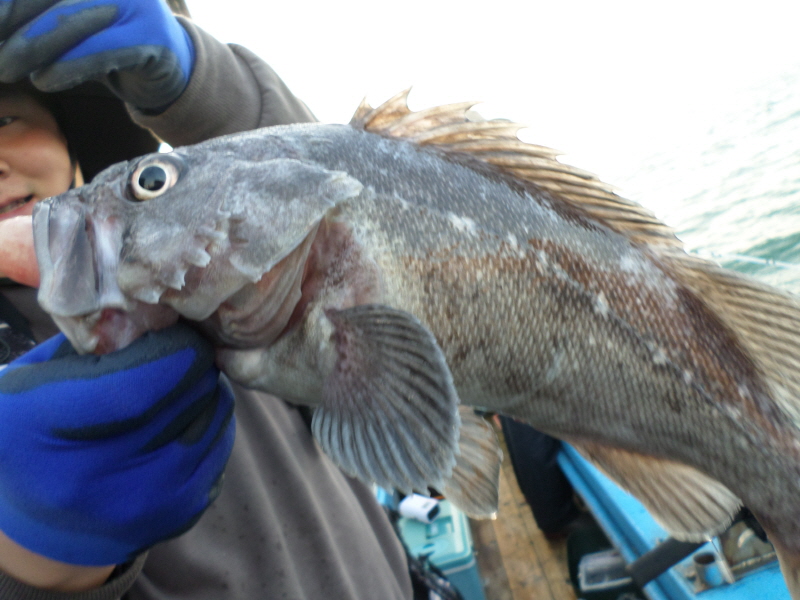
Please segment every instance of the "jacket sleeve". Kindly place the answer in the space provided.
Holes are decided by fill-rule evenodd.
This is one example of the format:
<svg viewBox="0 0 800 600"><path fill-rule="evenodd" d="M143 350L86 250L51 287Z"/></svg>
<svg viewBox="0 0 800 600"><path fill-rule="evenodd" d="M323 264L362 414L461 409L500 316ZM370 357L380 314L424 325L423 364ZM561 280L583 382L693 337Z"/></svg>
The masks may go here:
<svg viewBox="0 0 800 600"><path fill-rule="evenodd" d="M129 106L133 119L140 125L150 129L163 140L173 146L193 144L218 136L273 125L316 121L315 117L301 100L296 98L273 70L255 54L240 46L223 44L188 20L180 18L181 23L190 35L195 45L196 60L189 84L180 97L165 111L157 115L148 115Z"/></svg>
<svg viewBox="0 0 800 600"><path fill-rule="evenodd" d="M141 555L133 562L117 569L114 574L103 586L89 591L72 593L55 592L33 587L22 583L0 572L0 599L29 600L117 600L123 597L141 571L147 555Z"/></svg>

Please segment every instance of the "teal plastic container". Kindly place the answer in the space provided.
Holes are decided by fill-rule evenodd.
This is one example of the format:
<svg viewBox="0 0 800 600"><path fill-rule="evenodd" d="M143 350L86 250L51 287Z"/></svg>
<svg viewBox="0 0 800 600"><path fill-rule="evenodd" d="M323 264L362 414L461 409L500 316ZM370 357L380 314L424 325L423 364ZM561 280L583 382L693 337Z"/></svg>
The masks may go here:
<svg viewBox="0 0 800 600"><path fill-rule="evenodd" d="M428 524L417 520L403 517L399 521L400 532L411 553L416 556L429 556L431 562L442 571L463 596L465 600L485 600L482 583L475 558L474 549L468 518L448 501L444 500L440 502L440 512L434 521Z"/></svg>

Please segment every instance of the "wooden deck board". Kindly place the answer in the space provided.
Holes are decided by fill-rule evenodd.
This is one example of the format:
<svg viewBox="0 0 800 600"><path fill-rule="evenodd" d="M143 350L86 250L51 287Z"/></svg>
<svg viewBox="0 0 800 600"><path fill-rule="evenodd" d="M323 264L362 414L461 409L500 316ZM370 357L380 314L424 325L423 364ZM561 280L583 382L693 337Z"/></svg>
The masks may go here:
<svg viewBox="0 0 800 600"><path fill-rule="evenodd" d="M548 541L539 529L517 483L510 461L505 459L501 470L498 518L492 521L471 521L478 564L483 578L486 600L577 600L569 581L566 558L566 544L564 540ZM501 431L497 431L503 445Z"/></svg>
<svg viewBox="0 0 800 600"><path fill-rule="evenodd" d="M474 543L477 553L477 561L483 581L486 600L514 600L499 548L493 521L487 520L470 520Z"/></svg>

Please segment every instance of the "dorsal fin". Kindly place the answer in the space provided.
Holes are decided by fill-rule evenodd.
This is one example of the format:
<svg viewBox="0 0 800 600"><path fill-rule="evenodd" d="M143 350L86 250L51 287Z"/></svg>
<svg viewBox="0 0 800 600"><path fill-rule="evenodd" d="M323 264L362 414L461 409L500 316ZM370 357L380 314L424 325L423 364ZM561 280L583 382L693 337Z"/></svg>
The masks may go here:
<svg viewBox="0 0 800 600"><path fill-rule="evenodd" d="M467 155L521 181L548 191L553 196L604 223L619 233L636 242L665 247L682 247L673 230L662 223L648 209L617 195L612 187L599 180L595 175L557 161L558 152L549 148L523 142L516 135L523 125L504 120L472 120L467 113L476 103L471 102L445 105L414 112L408 108L407 99L410 90L404 90L375 109L363 100L349 124L358 129L388 137L408 140L418 145L432 147L447 153Z"/></svg>

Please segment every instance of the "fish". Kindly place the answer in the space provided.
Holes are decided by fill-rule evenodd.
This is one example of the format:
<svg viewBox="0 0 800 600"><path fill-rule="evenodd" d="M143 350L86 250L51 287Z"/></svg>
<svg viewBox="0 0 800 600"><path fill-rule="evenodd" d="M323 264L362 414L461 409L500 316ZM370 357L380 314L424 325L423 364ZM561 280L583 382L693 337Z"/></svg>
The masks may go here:
<svg viewBox="0 0 800 600"><path fill-rule="evenodd" d="M86 185L38 204L33 215L35 245L41 276L39 302L81 352L109 352L124 346L146 330L162 328L179 319L189 320L216 345L218 366L234 381L313 408L312 431L320 446L344 471L384 487L405 490L443 489L472 515L487 516L496 512L499 451L493 434L476 410L508 415L567 442L637 498L673 537L700 542L725 530L743 505L755 515L774 545L792 598L800 600L800 307L795 296L687 253L675 232L644 207L626 199L594 175L561 162L556 150L520 141L516 122L475 118L471 102L411 111L404 91L376 108L362 102L350 123L282 125L228 136L111 166Z"/></svg>

